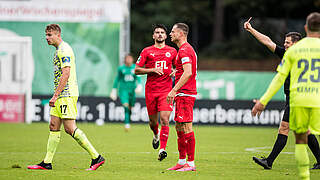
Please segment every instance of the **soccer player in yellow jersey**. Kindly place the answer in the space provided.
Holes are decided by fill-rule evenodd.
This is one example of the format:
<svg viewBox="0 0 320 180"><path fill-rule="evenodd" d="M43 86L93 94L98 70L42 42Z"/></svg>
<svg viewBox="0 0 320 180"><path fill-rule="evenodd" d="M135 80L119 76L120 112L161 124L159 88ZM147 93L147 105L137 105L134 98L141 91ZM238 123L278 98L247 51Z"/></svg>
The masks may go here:
<svg viewBox="0 0 320 180"><path fill-rule="evenodd" d="M320 13L314 12L307 17L306 22L305 29L307 36L288 49L284 56L282 61L277 69L278 73L274 78L266 92L259 100L255 100L255 105L252 110L252 115L254 116L261 113L274 94L279 90L289 73L291 74L290 87L290 117L289 126L294 132L296 138L295 155L298 168L299 176L302 179L310 179L309 164L309 159L306 147L307 147L307 131L310 130L312 134L320 135L320 53Z"/></svg>
<svg viewBox="0 0 320 180"><path fill-rule="evenodd" d="M55 93L49 102L50 108L50 126L49 124L50 132L47 147L47 152L43 161L36 165L28 166L28 169L35 169L52 170L52 160L60 140L60 128L63 123L65 131L73 137L79 144L83 148L90 154L92 161L89 170L95 170L103 164L105 160L95 149L91 144L84 133L84 132L77 128L75 121L77 114L77 107L76 107L79 94L76 76L76 70L75 59L73 51L69 44L63 41L61 37L61 27L57 24L49 24L45 29L47 44L55 47L56 50L53 61L54 65L54 79Z"/></svg>

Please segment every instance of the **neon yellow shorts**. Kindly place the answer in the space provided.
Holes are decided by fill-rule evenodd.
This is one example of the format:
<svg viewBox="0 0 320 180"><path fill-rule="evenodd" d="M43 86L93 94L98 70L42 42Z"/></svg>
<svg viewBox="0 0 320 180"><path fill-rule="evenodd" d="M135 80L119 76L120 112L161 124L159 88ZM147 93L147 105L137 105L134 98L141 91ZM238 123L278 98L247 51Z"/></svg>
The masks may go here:
<svg viewBox="0 0 320 180"><path fill-rule="evenodd" d="M78 98L77 96L74 96L70 97L62 97L58 99L57 100L55 103L55 107L51 107L50 111L50 115L58 117L62 119L76 119L77 113L77 102Z"/></svg>
<svg viewBox="0 0 320 180"><path fill-rule="evenodd" d="M297 107L290 107L290 117L289 123L290 129L294 131L299 134L307 132L308 130L309 129L312 134L319 135L320 133L320 108L315 108Z"/></svg>

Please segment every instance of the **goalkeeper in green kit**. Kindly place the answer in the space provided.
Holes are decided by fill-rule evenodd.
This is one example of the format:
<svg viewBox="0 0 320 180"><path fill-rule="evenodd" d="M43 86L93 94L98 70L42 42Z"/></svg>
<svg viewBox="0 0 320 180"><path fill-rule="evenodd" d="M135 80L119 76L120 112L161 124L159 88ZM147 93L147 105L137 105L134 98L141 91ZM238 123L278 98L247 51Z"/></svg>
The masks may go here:
<svg viewBox="0 0 320 180"><path fill-rule="evenodd" d="M130 124L131 108L134 106L136 97L135 95L136 93L140 94L142 91L141 79L134 73L135 68L135 64L133 64L133 57L129 54L125 56L125 60L124 65L120 66L118 69L116 78L114 82L112 91L111 92L110 97L114 102L117 98L117 88L119 95L120 101L125 111L125 121L124 119L125 127L125 131L128 131L130 128Z"/></svg>

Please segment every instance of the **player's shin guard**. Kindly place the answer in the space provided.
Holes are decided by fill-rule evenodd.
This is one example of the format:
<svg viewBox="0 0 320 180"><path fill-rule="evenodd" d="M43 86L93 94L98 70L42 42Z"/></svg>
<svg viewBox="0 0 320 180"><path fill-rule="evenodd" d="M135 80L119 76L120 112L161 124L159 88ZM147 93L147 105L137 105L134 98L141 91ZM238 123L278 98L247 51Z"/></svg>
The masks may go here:
<svg viewBox="0 0 320 180"><path fill-rule="evenodd" d="M169 126L161 126L160 137L160 149L164 149L164 151L166 147L169 134Z"/></svg>
<svg viewBox="0 0 320 180"><path fill-rule="evenodd" d="M78 143L81 147L85 149L90 155L92 159L96 159L99 155L98 153L87 138L85 134L80 129L76 128L72 136Z"/></svg>
<svg viewBox="0 0 320 180"><path fill-rule="evenodd" d="M60 141L60 131L50 131L50 132L47 145L47 151L44 161L44 163L52 163L52 160L55 153L58 145Z"/></svg>
<svg viewBox="0 0 320 180"><path fill-rule="evenodd" d="M185 135L183 131L177 131L178 139L178 147L179 155L179 159L186 159L186 148Z"/></svg>
<svg viewBox="0 0 320 180"><path fill-rule="evenodd" d="M194 161L195 147L195 141L194 132L190 132L190 133L185 134L186 147L186 151L188 156L188 162L190 161Z"/></svg>
<svg viewBox="0 0 320 180"><path fill-rule="evenodd" d="M130 118L131 112L129 108L129 107L124 106L126 107L124 107L125 111L125 118L124 123L126 124L130 124Z"/></svg>
<svg viewBox="0 0 320 180"><path fill-rule="evenodd" d="M296 144L295 147L295 157L298 168L298 173L300 178L304 180L308 180L310 179L309 164L309 159L307 151L307 145L305 144Z"/></svg>

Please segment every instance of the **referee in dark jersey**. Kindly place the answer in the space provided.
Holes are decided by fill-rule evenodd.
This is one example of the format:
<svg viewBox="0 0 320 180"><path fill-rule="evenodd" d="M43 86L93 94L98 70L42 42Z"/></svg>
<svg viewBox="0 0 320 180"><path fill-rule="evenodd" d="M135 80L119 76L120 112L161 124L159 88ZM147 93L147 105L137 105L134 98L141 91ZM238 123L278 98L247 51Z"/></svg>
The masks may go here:
<svg viewBox="0 0 320 180"><path fill-rule="evenodd" d="M285 111L281 122L279 127L278 136L274 145L272 151L267 158L262 157L262 158L253 157L254 161L265 169L271 169L274 161L285 146L287 142L287 139L289 131L289 99L290 89L289 91L290 85L290 74L284 84L284 91L286 98ZM282 59L287 49L298 41L302 38L300 33L296 32L289 32L285 37L284 48L277 45L267 36L259 32L252 27L250 23L251 17L250 19L244 23L244 29L251 33L258 41L267 47L280 58ZM317 161L317 162L312 169L320 169L320 151L319 144L315 136L309 133L308 138L308 145L311 150Z"/></svg>

